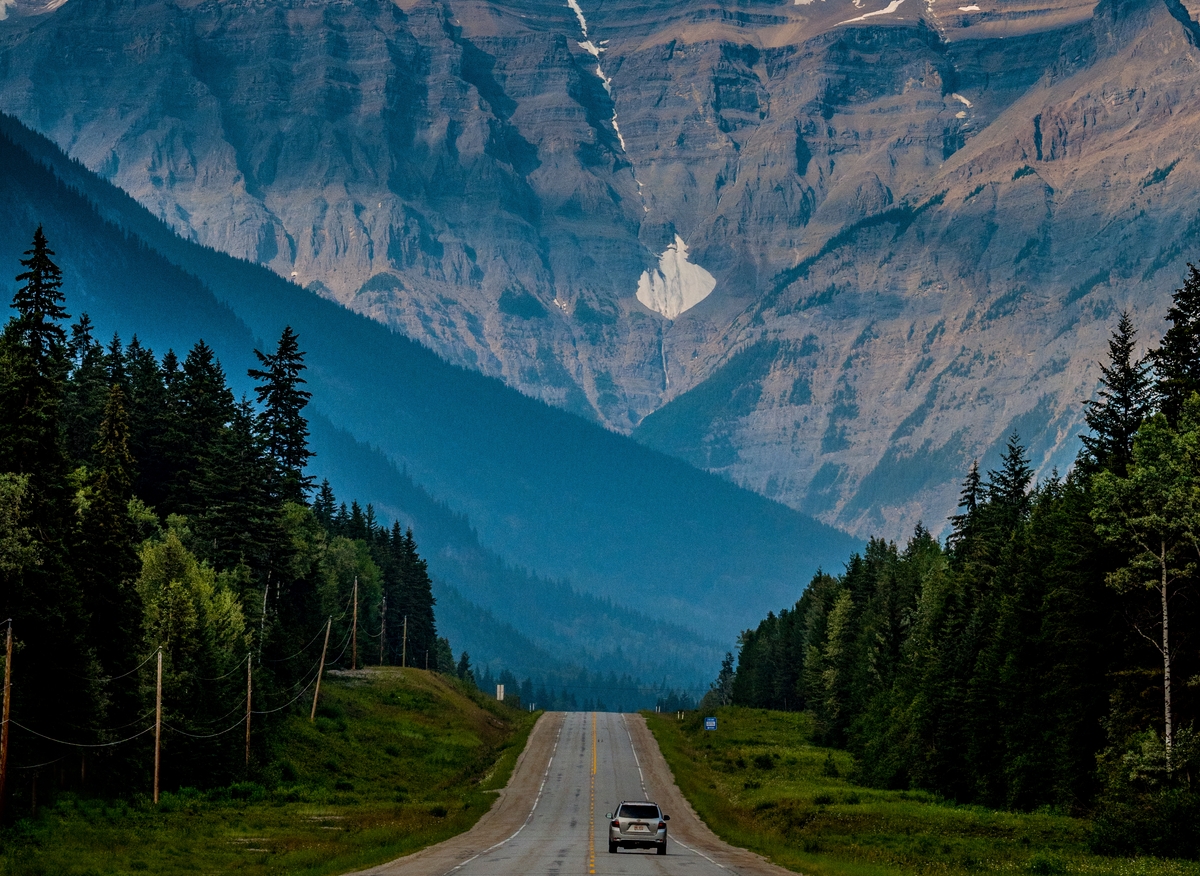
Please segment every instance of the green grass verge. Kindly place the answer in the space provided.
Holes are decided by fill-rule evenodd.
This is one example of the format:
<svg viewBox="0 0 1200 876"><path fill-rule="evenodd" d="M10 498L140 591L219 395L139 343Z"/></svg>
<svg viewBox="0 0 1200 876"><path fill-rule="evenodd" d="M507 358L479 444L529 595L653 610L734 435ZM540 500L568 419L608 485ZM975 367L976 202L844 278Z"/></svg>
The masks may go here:
<svg viewBox="0 0 1200 876"><path fill-rule="evenodd" d="M271 788L249 782L206 792L187 789L165 794L157 808L143 797L113 801L63 793L37 815L0 831L0 873L16 876L106 876L120 874L288 874L292 876L322 876L376 865L445 839L470 828L495 800L494 790L505 785L538 715L512 710L435 673L387 668L328 675L322 686L321 705L315 724L302 715L289 718L276 746L272 771L281 777Z"/></svg>
<svg viewBox="0 0 1200 876"><path fill-rule="evenodd" d="M812 725L807 715L740 708L718 709L718 730L704 731L699 713L686 713L682 722L673 715L647 713L646 719L680 787L701 818L725 841L754 851L791 870L818 876L881 876L885 874L1068 873L1159 876L1200 873L1200 862L1148 858L1122 859L1095 856L1087 850L1088 821L1050 812L1012 813L950 803L923 792L878 790L855 785L847 776L853 775L854 762L848 753L811 745Z"/></svg>

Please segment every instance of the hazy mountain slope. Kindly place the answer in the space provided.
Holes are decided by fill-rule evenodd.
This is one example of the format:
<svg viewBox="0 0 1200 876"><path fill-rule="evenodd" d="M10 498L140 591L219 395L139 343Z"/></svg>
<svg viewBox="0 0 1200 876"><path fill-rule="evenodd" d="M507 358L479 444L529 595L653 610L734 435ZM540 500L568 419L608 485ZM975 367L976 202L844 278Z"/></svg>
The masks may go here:
<svg viewBox="0 0 1200 876"><path fill-rule="evenodd" d="M705 634L681 640L679 648L708 648L707 637L736 633L751 612L793 597L818 565L841 564L854 541L785 508L508 389L496 381L445 364L433 354L381 326L298 289L262 269L180 240L124 195L65 159L52 145L5 119L2 127L87 194L101 214L152 246L148 261L164 257L189 270L230 307L218 309L232 336L275 338L286 323L295 327L307 352L314 410L380 450L434 495L448 498L451 509L468 515L484 547L543 576L565 579L618 605L644 606L640 594L653 589L652 613ZM571 595L568 588L531 581L521 572L502 577L486 568L496 560L468 552L449 577L464 593L541 642L560 635L569 647L599 659L609 648L660 632L668 639L679 632ZM148 285L132 297L109 277L97 314L119 313L125 334L147 313L162 313L164 326L189 345L203 323L170 322L170 313L187 313L170 284ZM47 231L69 261L68 280L99 286L109 265L121 265L115 228L76 267L68 242L79 234L69 226L57 229L47 220ZM401 493L406 481L358 455L332 481L367 486L384 484ZM250 346L238 337L227 351L214 342L232 376L242 374ZM540 610L566 600L577 618L560 629L541 619ZM12 200L23 215L11 228L32 227L40 193L31 191ZM145 340L157 347L181 342L145 331ZM406 500L378 499L411 513L412 491ZM21 245L8 232L14 264ZM128 255L129 267L121 279L142 270ZM525 622L543 625L540 640ZM681 663L690 664L692 652L679 651ZM175 274L174 284L198 285ZM525 604L533 587L538 606ZM9 184L21 185L15 170Z"/></svg>
<svg viewBox="0 0 1200 876"><path fill-rule="evenodd" d="M260 263L426 343L450 359L695 461L766 494L857 531L902 535L921 516L934 528L952 510L963 467L1020 426L1042 470L1067 464L1110 324L1123 306L1135 310L1148 341L1193 244L1200 168L1195 147L1200 25L1179 0L981 0L969 3L869 0L644 2L510 3L487 0L348 0L330 3L70 2L52 11L18 0L0 26L0 105L120 186L185 236ZM707 291L712 293L671 320L644 305L696 300ZM715 375L728 390L703 389L672 412L668 404ZM495 522L479 507L469 509L487 540Z"/></svg>

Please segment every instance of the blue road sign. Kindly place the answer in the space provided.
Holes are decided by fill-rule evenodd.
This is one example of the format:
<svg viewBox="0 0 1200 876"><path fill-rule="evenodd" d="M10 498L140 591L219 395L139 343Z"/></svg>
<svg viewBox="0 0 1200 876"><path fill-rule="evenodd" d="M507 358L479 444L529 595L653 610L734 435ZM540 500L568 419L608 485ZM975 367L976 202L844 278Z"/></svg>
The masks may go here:
<svg viewBox="0 0 1200 876"><path fill-rule="evenodd" d="M706 717L704 720L704 726L705 730L710 731L715 731L717 728L717 719L714 717Z"/></svg>

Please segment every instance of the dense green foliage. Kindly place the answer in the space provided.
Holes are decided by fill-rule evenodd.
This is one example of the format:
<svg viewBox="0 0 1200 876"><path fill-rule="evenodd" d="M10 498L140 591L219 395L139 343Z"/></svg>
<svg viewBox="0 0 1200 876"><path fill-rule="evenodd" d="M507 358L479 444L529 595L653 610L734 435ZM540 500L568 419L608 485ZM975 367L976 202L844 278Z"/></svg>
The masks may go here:
<svg viewBox="0 0 1200 876"><path fill-rule="evenodd" d="M1088 435L1072 473L1036 482L1017 435L1010 438L1000 466L983 477L974 465L964 483L960 508L944 546L920 526L904 548L877 539L851 558L842 575L817 574L794 607L768 617L741 636L736 675L714 686L707 703L725 702L811 713L818 740L856 754L860 779L874 787L926 789L960 802L1027 810L1046 805L1095 814L1094 846L1101 851L1200 856L1200 753L1194 730L1200 707L1200 587L1200 345L1193 336L1200 321L1200 274L1193 267L1184 289L1177 290L1164 345L1139 361L1132 323L1125 315L1114 332L1097 399L1087 404Z"/></svg>
<svg viewBox="0 0 1200 876"><path fill-rule="evenodd" d="M181 362L170 350L160 359L137 341L98 343L86 314L67 330L60 272L40 226L26 257L0 347L0 618L10 618L15 645L8 790L17 811L33 808L39 774L43 794L70 783L100 792L150 788L158 654L162 655L163 723L162 787L212 786L258 774L265 766L274 730L310 696L321 667L323 638L329 632L325 666L353 667L433 653L437 639L431 581L411 531L381 526L371 507L337 505L326 482L310 508L303 355L294 332L286 328L275 353L257 355L264 368L251 370L261 407L235 399L213 350L200 340ZM244 728L253 725L248 752Z"/></svg>
<svg viewBox="0 0 1200 876"><path fill-rule="evenodd" d="M719 720L716 732L703 730L703 713L647 715L647 722L681 790L703 820L724 840L764 855L774 863L811 876L901 876L905 874L959 874L998 873L1178 876L1200 874L1200 862L1103 856L1089 849L1091 830L1088 820L1046 808L1026 814L952 802L926 790L870 788L856 773L858 764L848 752L815 744L815 718L811 714L723 706L712 713Z"/></svg>
<svg viewBox="0 0 1200 876"><path fill-rule="evenodd" d="M39 816L0 830L0 872L8 876L77 876L147 872L161 875L205 873L317 875L355 871L406 855L468 829L493 804L494 789L504 787L538 714L514 712L440 674L389 667L330 674L325 681L315 723L307 714L289 716L272 736L270 766L256 779L208 789L184 787L165 793L157 807L143 794L107 799L65 791L39 808Z"/></svg>

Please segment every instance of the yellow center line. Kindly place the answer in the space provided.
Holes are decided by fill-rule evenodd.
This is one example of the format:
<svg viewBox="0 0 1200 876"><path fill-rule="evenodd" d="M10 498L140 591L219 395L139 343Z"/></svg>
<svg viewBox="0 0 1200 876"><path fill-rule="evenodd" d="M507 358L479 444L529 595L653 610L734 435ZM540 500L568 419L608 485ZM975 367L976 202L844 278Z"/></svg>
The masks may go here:
<svg viewBox="0 0 1200 876"><path fill-rule="evenodd" d="M588 874L595 874L595 783L597 763L597 746L596 713L592 712L592 761L590 787L589 851L588 868Z"/></svg>

